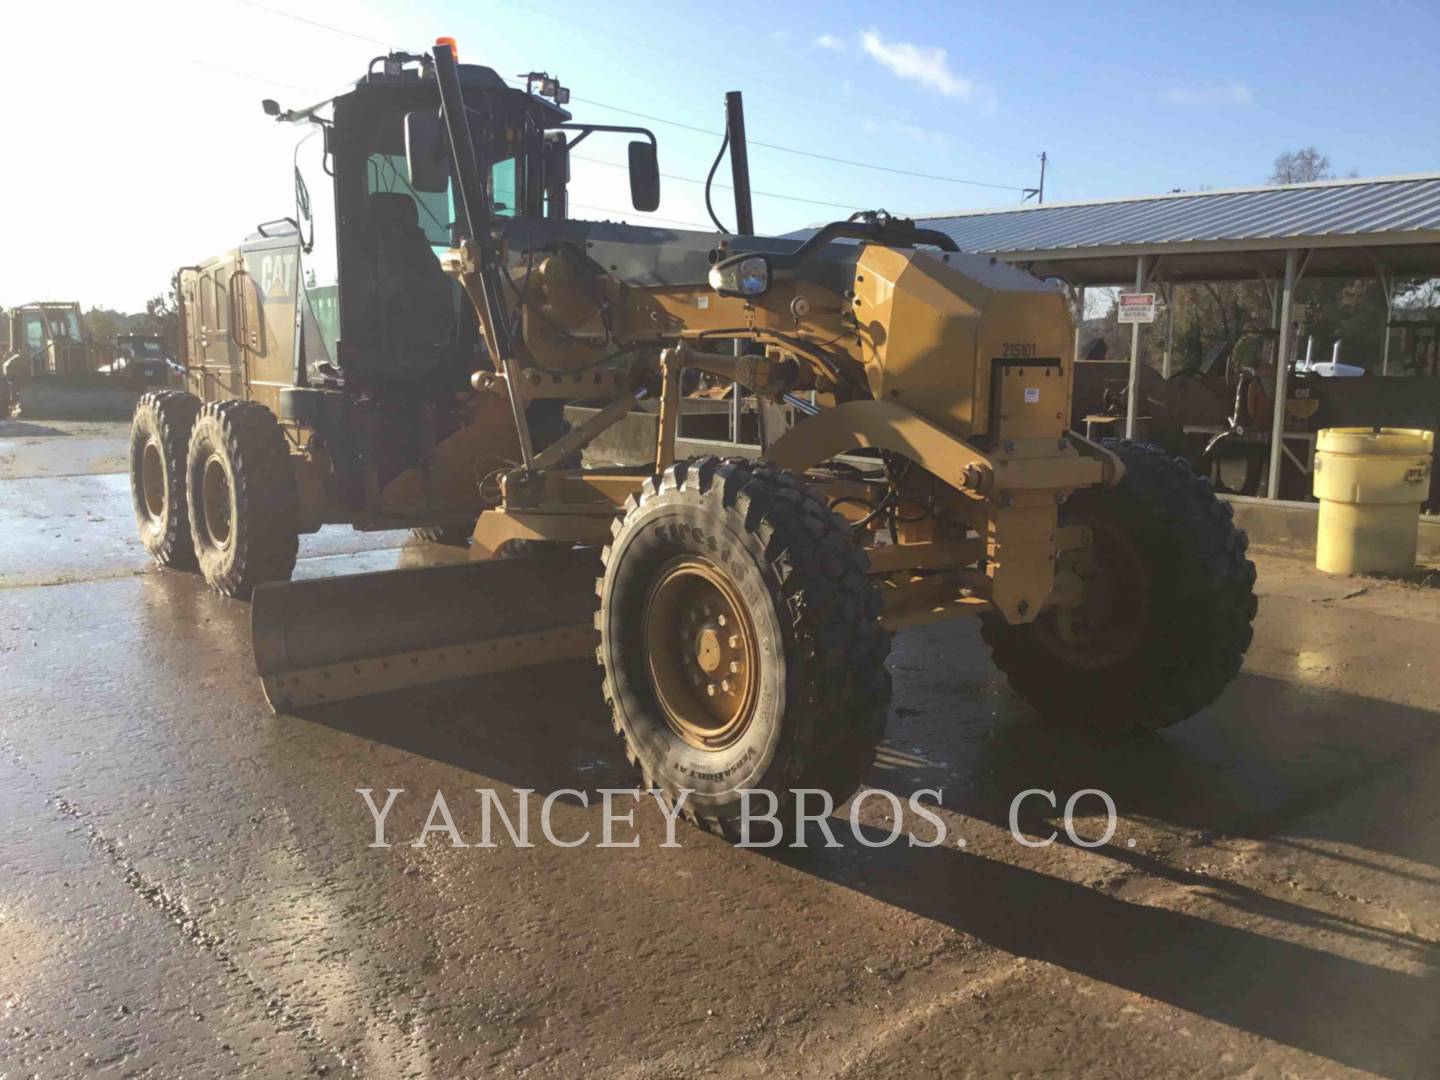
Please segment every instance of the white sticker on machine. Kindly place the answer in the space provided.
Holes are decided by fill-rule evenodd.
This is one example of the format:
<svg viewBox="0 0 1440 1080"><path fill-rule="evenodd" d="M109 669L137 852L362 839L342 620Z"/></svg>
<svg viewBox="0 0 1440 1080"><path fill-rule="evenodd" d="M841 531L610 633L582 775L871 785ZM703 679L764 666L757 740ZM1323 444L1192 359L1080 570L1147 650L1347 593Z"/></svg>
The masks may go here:
<svg viewBox="0 0 1440 1080"><path fill-rule="evenodd" d="M1024 388L1024 402L1027 404L1035 404L1040 402L1040 388Z"/></svg>

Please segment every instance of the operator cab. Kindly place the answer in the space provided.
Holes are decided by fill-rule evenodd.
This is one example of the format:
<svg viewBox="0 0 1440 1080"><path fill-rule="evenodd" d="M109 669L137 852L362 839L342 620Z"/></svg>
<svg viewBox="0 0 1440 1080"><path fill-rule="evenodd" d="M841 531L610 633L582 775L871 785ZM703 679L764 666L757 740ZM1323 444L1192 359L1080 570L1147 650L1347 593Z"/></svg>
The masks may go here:
<svg viewBox="0 0 1440 1080"><path fill-rule="evenodd" d="M474 309L440 265L439 256L459 241L455 188L440 116L439 93L428 58L400 53L374 59L367 74L346 92L305 110L285 111L269 100L265 111L280 120L313 124L295 151L296 223L299 247L298 297L303 331L297 350L297 381L314 386L343 386L360 391L409 385L422 392L462 387L472 371L486 363ZM632 192L638 209L653 209L659 198L654 135L643 129L574 124L561 103L569 94L546 74L530 75L525 90L514 88L487 66L460 64L458 70L479 169L492 218L565 219L569 148L597 129L642 133L647 140L631 144Z"/></svg>

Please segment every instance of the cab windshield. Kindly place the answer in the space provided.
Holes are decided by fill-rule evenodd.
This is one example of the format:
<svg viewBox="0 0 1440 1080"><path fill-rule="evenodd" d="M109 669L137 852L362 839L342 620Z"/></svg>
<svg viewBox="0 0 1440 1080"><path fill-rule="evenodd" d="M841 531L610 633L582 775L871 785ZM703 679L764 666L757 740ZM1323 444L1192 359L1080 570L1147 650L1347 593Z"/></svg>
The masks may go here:
<svg viewBox="0 0 1440 1080"><path fill-rule="evenodd" d="M55 338L69 338L78 340L80 336L77 317L73 311L52 311L47 313L47 318L50 324L51 336Z"/></svg>

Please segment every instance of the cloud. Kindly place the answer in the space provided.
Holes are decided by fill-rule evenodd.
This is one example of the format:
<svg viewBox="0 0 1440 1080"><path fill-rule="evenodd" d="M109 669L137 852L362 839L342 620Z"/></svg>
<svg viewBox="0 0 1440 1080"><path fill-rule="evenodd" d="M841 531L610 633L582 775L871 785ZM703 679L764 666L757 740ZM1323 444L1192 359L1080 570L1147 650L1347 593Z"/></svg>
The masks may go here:
<svg viewBox="0 0 1440 1080"><path fill-rule="evenodd" d="M1164 98L1167 103L1179 106L1224 106L1247 107L1255 103L1254 94L1244 82L1234 81L1229 83L1202 87L1173 87L1165 92Z"/></svg>
<svg viewBox="0 0 1440 1080"><path fill-rule="evenodd" d="M897 130L902 134L911 139L938 149L949 148L950 140L944 133L915 125L906 124L898 126Z"/></svg>
<svg viewBox="0 0 1440 1080"><path fill-rule="evenodd" d="M912 124L881 124L872 119L867 118L862 121L862 133L869 135L876 135L886 131L901 135L909 139L937 149L944 149L950 147L950 139L942 132Z"/></svg>
<svg viewBox="0 0 1440 1080"><path fill-rule="evenodd" d="M833 51L844 51L846 47L845 42L840 38L834 35L826 33L817 37L811 42L812 47L817 47Z"/></svg>
<svg viewBox="0 0 1440 1080"><path fill-rule="evenodd" d="M946 96L976 105L988 111L995 106L995 94L992 88L983 83L955 73L949 67L947 53L943 48L922 46L900 41L888 41L873 29L860 33L860 45L867 54L900 78L917 82Z"/></svg>

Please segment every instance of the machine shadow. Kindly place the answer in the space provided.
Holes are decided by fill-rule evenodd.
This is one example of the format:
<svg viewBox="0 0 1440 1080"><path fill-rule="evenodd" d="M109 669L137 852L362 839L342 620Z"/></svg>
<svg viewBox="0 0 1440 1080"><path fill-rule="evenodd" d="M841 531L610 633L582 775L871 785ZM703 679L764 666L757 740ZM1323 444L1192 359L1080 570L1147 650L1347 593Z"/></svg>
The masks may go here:
<svg viewBox="0 0 1440 1080"><path fill-rule="evenodd" d="M0 418L0 438L69 437L71 433L49 426L31 421Z"/></svg>
<svg viewBox="0 0 1440 1080"><path fill-rule="evenodd" d="M1100 788L1112 796L1122 817L1141 817L1206 836L1265 836L1366 786L1381 771L1429 744L1440 745L1440 712L1304 686L1273 676L1242 672L1215 706L1175 728L1151 736L1097 740L1047 729L1031 719L1026 706L1015 700L987 725L974 747L950 768L944 804L963 813L1007 829L1010 801L1025 788L1054 790L1061 801L1078 789ZM1365 837L1364 844L1422 865L1440 865L1433 838L1396 833ZM901 775L917 775L913 768L882 766L872 772L871 782L907 794ZM1356 842L1353 833L1338 829L1335 836L1306 833L1311 841ZM921 772L922 787L947 780L943 774ZM904 730L891 723L891 741L906 741Z"/></svg>
<svg viewBox="0 0 1440 1080"><path fill-rule="evenodd" d="M1423 1075L1440 1053L1440 999L1431 976L1410 974L1178 911L1138 904L1048 874L948 848L848 846L841 852L782 850L765 856L803 873L930 919L1017 956L1033 958L1355 1068L1392 1076ZM1110 792L1124 817L1140 816L1212 834L1257 834L1369 780L1378 768L1438 733L1435 713L1343 695L1302 693L1302 703L1319 726L1323 759L1292 768L1291 752L1272 725L1279 709L1295 709L1297 689L1283 680L1248 674L1239 679L1215 715L1196 720L1197 735L1177 733L1108 745L1059 737L1017 717L1018 704L988 722L979 750L939 771L879 765L867 780L904 798L920 787L945 786L947 809L1008 829L1009 800L1029 786L1068 792L1096 786ZM637 779L612 731L593 663L573 661L304 710L300 718L505 783L538 790L632 786ZM1179 868L1116 843L1096 852L1146 874L1188 885L1244 914L1397 949L1416 967L1440 968L1440 951L1427 939L1359 924ZM915 739L899 718L881 760ZM1216 756L1246 754L1228 773L1217 773Z"/></svg>
<svg viewBox="0 0 1440 1080"><path fill-rule="evenodd" d="M780 862L942 924L1010 954L1041 961L1349 1066L1395 1077L1427 1075L1440 1051L1440 1004L1432 977L1407 974L1169 909L1128 902L1057 877L949 848L912 848L894 845L860 852L847 848L844 867L812 849L776 855ZM1428 950L1432 965L1440 959L1433 946Z"/></svg>
<svg viewBox="0 0 1440 1080"><path fill-rule="evenodd" d="M1349 1066L1391 1076L1427 1075L1440 1053L1440 1007L1433 972L1440 968L1440 946L1419 935L1366 925L1182 868L1128 848L1121 833L1094 853L1135 871L1188 887L1206 902L1231 906L1247 924L1260 918L1387 948L1430 974L1409 974L1179 911L1133 903L1058 877L946 847L855 847L830 855L820 848L774 854L785 865L951 927L1009 953L1041 960ZM917 789L941 786L946 808L1008 832L1011 801L1028 787L1054 791L1061 803L1075 790L1098 787L1111 795L1123 820L1140 818L1201 833L1201 838L1241 835L1258 838L1371 782L1379 771L1440 736L1440 716L1427 710L1299 687L1282 679L1245 673L1212 711L1164 735L1105 743L1058 735L1029 721L1018 701L984 726L973 752L940 771L903 752L872 770L867 782L905 799ZM1020 813L1021 829L1047 837L1054 829L1047 804L1032 799ZM1424 862L1429 843L1387 842L1392 854ZM891 727L892 746L915 746L903 719ZM1432 882L1428 875L1399 873L1411 881ZM1307 826L1307 841L1328 840Z"/></svg>
<svg viewBox="0 0 1440 1080"><path fill-rule="evenodd" d="M564 788L628 787L637 782L637 772L628 764L603 699L600 672L593 661L574 660L531 667L501 674L457 680L428 687L296 710L289 715L517 787L546 791Z"/></svg>

